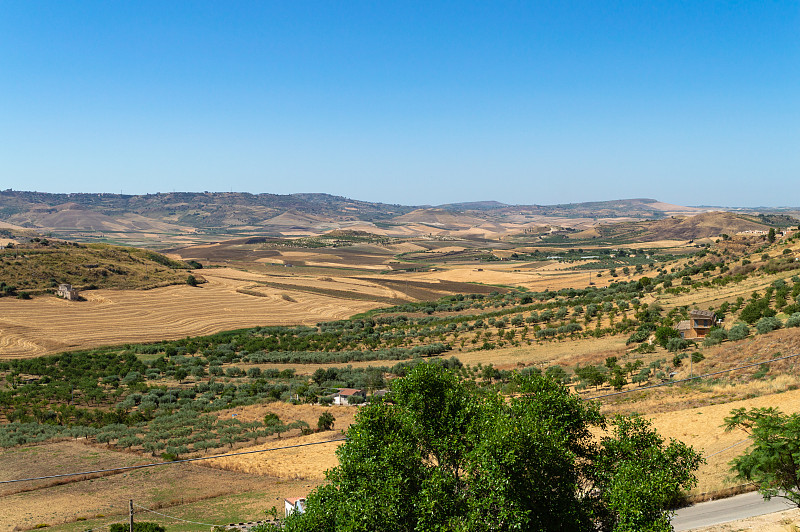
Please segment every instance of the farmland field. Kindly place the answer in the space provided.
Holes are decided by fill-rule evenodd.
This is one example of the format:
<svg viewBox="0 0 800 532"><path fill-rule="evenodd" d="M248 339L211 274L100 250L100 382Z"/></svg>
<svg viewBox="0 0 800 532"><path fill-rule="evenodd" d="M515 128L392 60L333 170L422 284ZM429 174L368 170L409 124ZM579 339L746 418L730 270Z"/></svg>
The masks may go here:
<svg viewBox="0 0 800 532"><path fill-rule="evenodd" d="M292 480L218 469L197 465L181 465L168 468L160 467L80 479L60 484L52 482L5 487L1 493L3 510L0 514L0 530L30 529L41 523L55 527L63 523L82 526L84 531L89 520L99 524L122 521L127 518L128 500L132 498L138 504L153 509L180 507L197 501L214 507L218 501L243 493L256 492L259 498L229 520L245 516L251 519L263 519L265 507L273 505L281 506L280 498L304 493L317 482L305 480ZM153 461L133 454L109 450L79 442L67 441L0 451L0 475L4 478L37 475L39 471L68 472L132 465ZM218 524L224 523L217 520L223 512L208 517ZM152 520L141 515L137 519Z"/></svg>
<svg viewBox="0 0 800 532"><path fill-rule="evenodd" d="M56 530L73 531L123 518L127 496L177 517L208 523L258 518L281 497L303 495L324 481L324 471L336 465L336 441L353 421L359 406L330 406L333 392L344 387L377 391L418 363L438 363L478 386L514 394L513 372L546 372L586 399L598 396L604 415L644 413L664 437L681 439L709 456L690 495L701 498L742 486L727 477L727 462L746 448L743 434L722 432L721 424L732 408L774 405L790 412L800 409L800 376L793 361L757 364L781 354L800 353L799 280L791 260L796 240L724 259L717 250L650 263L627 252L616 269L575 270L589 260L532 259L534 249L519 250L520 261L506 251L484 261L450 259L466 250L449 242L399 247L415 254L413 269L393 269L376 258L364 259L365 249L316 248L311 250L271 249L268 259L245 247L206 246L206 267L192 271L202 282L199 286L177 285L144 291L84 290L85 302L70 302L43 295L30 300L0 298L0 420L2 478L10 478L186 457L199 457L309 443L318 445L214 459L190 466L172 466L62 483L25 484L0 493L12 516L0 526L49 524ZM725 334L707 345L657 340L658 329L671 329L693 308L710 308L725 316ZM752 363L755 367L711 379L650 389L645 386ZM756 306L761 309L738 339L726 337L733 324ZM327 411L336 417L333 430L316 431L318 418ZM757 329L762 315L780 323L779 330ZM67 493L77 493L81 504L72 508ZM48 511L36 511L35 501L45 501ZM53 357L48 353L93 348ZM181 251L174 258L194 260Z"/></svg>
<svg viewBox="0 0 800 532"><path fill-rule="evenodd" d="M169 339L213 333L219 331L261 325L311 324L327 320L339 319L381 305L374 301L345 300L319 294L259 287L259 295L251 295L237 291L251 287L259 277L234 270L215 269L202 272L208 282L198 287L179 285L144 291L95 290L83 292L86 302L63 301L54 297L37 297L32 300L0 299L0 357L8 358L37 356L72 349L83 349L106 345Z"/></svg>

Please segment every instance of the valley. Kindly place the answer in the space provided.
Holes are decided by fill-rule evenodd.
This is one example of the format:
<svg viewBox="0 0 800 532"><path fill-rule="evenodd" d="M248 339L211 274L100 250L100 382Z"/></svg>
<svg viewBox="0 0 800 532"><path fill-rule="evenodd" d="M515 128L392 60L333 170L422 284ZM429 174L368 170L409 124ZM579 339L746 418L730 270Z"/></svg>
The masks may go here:
<svg viewBox="0 0 800 532"><path fill-rule="evenodd" d="M692 223L671 218L595 225L596 235L579 228L463 237L449 215L410 221L410 210L404 223L451 224L446 232L401 236L350 229L290 236L242 236L214 241L173 242L155 252L104 244L78 244L11 228L0 268L16 286L34 263L43 282L0 298L0 443L5 479L246 451L265 452L159 468L10 485L0 495L11 512L0 527L28 529L43 523L56 530L81 530L124 518L128 496L151 509L189 520L200 515L205 524L260 518L284 496L300 496L324 482L324 471L336 465L336 442L361 407L332 405L334 393L341 388L363 389L369 398L419 363L441 364L475 386L514 394L514 373L544 372L587 400L597 400L604 415L644 413L662 435L682 440L708 456L689 500L700 500L750 489L729 477L727 462L747 447L745 435L720 429L734 407L776 406L791 412L800 406L800 376L795 358L762 362L800 353L799 233L790 228L769 243L764 226L738 215L698 213ZM715 336L690 342L659 336L661 329L674 330L692 309L711 309L724 320ZM54 296L52 283L75 282L84 301L68 301ZM336 417L332 430L318 430L317 422L325 411ZM65 494L80 491L81 507L72 507ZM151 514L174 530L195 530ZM716 375L676 384L669 383L708 373ZM265 450L297 444L314 445L275 451ZM45 503L46 514L31 509Z"/></svg>

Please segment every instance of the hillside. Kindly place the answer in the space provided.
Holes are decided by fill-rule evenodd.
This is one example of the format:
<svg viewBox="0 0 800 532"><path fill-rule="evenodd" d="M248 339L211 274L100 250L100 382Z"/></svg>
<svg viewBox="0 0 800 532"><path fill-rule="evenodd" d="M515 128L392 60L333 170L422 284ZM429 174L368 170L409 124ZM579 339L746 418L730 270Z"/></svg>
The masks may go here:
<svg viewBox="0 0 800 532"><path fill-rule="evenodd" d="M414 208L366 202L324 194L293 194L289 195L209 192L199 193L185 192L136 195L75 193L57 194L6 190L0 192L0 219L20 225L38 225L42 215L65 210L80 210L96 212L117 219L131 213L168 223L203 228L233 225L255 225L288 211L294 211L331 220L380 220L408 212Z"/></svg>
<svg viewBox="0 0 800 532"><path fill-rule="evenodd" d="M706 238L717 238L723 234L734 235L741 232L756 231L768 231L770 226L756 218L748 217L735 213L715 211L688 216L675 216L659 220L652 220L611 224L601 224L588 231L571 235L572 240L591 239L600 242L616 243L627 242L652 242L666 240L694 240Z"/></svg>
<svg viewBox="0 0 800 532"><path fill-rule="evenodd" d="M403 224L404 223L414 223L436 225L444 228L457 229L462 229L482 224L486 221L478 217L465 214L460 214L456 212L443 209L418 209L411 212L395 218L391 222Z"/></svg>
<svg viewBox="0 0 800 532"><path fill-rule="evenodd" d="M198 192L181 192L138 195L74 193L62 194L9 190L0 191L0 224L26 228L72 240L166 247L215 241L238 237L270 236L277 237L313 236L340 229L352 229L399 237L416 237L428 235L474 239L495 239L518 233L530 232L536 227L547 227L587 229L598 224L664 218L668 216L697 214L709 210L668 204L651 199L633 199L554 205L511 205L490 201L457 203L438 206L408 206L360 201L326 194L266 194Z"/></svg>
<svg viewBox="0 0 800 532"><path fill-rule="evenodd" d="M335 321L306 319L321 300L304 300L298 291L249 295L260 308L279 300L300 308L292 315L272 307L255 320L262 325L210 335L171 334L172 341L122 345L124 341L62 355L0 361L0 447L2 456L30 456L38 449L59 450L65 460L101 449L108 466L159 456L180 458L326 441L348 427L357 408L330 405L333 393L341 387L379 390L406 374L411 364L439 363L473 386L515 395L514 372L545 372L585 399L596 399L603 414L643 412L665 437L678 438L705 454L709 461L698 472L700 482L690 495L704 498L742 488L727 479L727 462L745 449L740 432L724 432L719 426L733 407L776 406L792 412L800 403L800 376L792 359L763 363L783 355L795 355L800 344L800 261L800 233L793 231L770 244L760 235L733 236L687 256L649 264L617 276L606 269L597 280L614 279L609 285L574 288L500 291L487 286L485 293L452 295L433 301L405 301L389 308L363 304L364 314ZM214 285L238 290L240 280L250 283L250 293L260 289L258 275L215 267L203 289L171 287L149 307L134 305L141 317L118 322L117 329L141 325L144 332L163 329L170 321L196 324L202 311L222 320L235 309L232 298L216 299ZM244 455L207 464L223 475L259 475L265 485L302 479L297 493L280 493L275 496L302 495L322 481L321 472L336 463L335 444L263 455ZM663 335L687 317L690 308L714 309L724 326L697 343ZM170 515L183 515L184 499L152 490L158 480L129 476L138 483L125 485L130 497L168 506ZM296 270L280 267L285 282L306 282L312 289L343 292L344 279L302 277ZM6 472L7 478L44 475L49 464L27 460L24 472ZM206 508L243 494L246 487L196 496L209 497ZM335 431L307 431L326 410L336 417ZM31 488L30 500L56 496L60 487L42 483ZM74 505L53 504L51 521L75 519ZM184 493L197 494L197 478L175 478L173 489ZM9 497L3 501L30 528L37 523ZM81 506L82 515L109 514L95 498ZM192 305L176 293L190 291L203 295L203 304L184 314ZM287 318L286 326L263 326L266 313ZM736 370L670 386L668 381L727 370ZM91 488L87 479L79 478L62 487L71 491ZM380 292L363 284L349 284L354 290ZM106 301L108 315L124 305ZM379 282L376 277L352 279L353 283ZM158 309L162 312L153 327L147 321ZM368 235L343 233L337 237L372 238ZM74 318L63 326L76 329ZM90 303L62 307L88 308ZM2 301L25 306L30 302Z"/></svg>
<svg viewBox="0 0 800 532"><path fill-rule="evenodd" d="M0 250L0 280L4 285L2 295L14 295L25 292L33 294L54 291L60 283L68 283L79 289L97 288L142 289L186 283L190 266L186 263L169 259L160 254L145 250L99 244L81 244L36 237L13 243Z"/></svg>

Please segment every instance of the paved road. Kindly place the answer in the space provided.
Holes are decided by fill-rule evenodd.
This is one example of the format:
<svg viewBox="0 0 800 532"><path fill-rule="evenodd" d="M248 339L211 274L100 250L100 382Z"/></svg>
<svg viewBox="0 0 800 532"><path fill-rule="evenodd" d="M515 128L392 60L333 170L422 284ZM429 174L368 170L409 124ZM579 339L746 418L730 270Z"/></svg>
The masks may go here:
<svg viewBox="0 0 800 532"><path fill-rule="evenodd" d="M727 522L731 521L795 508L790 502L785 499L777 497L765 502L762 497L757 491L723 499L701 503L678 510L672 521L675 532L688 531L693 529Z"/></svg>

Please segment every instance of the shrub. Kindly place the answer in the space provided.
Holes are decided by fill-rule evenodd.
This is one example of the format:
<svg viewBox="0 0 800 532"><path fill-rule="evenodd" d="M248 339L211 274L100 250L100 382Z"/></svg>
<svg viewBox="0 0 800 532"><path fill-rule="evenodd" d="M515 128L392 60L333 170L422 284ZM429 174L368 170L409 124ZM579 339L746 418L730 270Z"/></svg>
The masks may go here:
<svg viewBox="0 0 800 532"><path fill-rule="evenodd" d="M756 324L756 329L759 334L764 334L769 332L773 330L779 329L782 325L781 321L773 316L771 317L764 317L758 320Z"/></svg>
<svg viewBox="0 0 800 532"><path fill-rule="evenodd" d="M281 421L279 417L274 413L270 412L265 415L263 421L264 425L268 426L268 427L280 425Z"/></svg>
<svg viewBox="0 0 800 532"><path fill-rule="evenodd" d="M335 418L329 411L324 411L319 417L317 425L319 431L325 431L332 430L334 426Z"/></svg>
<svg viewBox="0 0 800 532"><path fill-rule="evenodd" d="M636 331L630 336L626 342L626 344L637 342L642 342L646 340L649 336L650 332L646 330L641 329Z"/></svg>
<svg viewBox="0 0 800 532"><path fill-rule="evenodd" d="M791 314L787 320L785 324L787 328L790 327L800 327L800 312L796 312L792 314Z"/></svg>
<svg viewBox="0 0 800 532"><path fill-rule="evenodd" d="M641 344L634 350L634 351L638 353L652 353L656 351L655 346L649 343L645 342Z"/></svg>
<svg viewBox="0 0 800 532"><path fill-rule="evenodd" d="M675 337L668 339L666 348L670 351L675 352L680 351L686 349L689 345L689 341L682 338Z"/></svg>
<svg viewBox="0 0 800 532"><path fill-rule="evenodd" d="M166 529L162 526L153 522L146 522L134 522L133 529L134 532L166 532ZM114 523L109 528L109 532L129 532L129 525L126 523Z"/></svg>
<svg viewBox="0 0 800 532"><path fill-rule="evenodd" d="M735 341L740 340L746 338L750 334L750 330L746 323L736 323L728 332L728 338Z"/></svg>
<svg viewBox="0 0 800 532"><path fill-rule="evenodd" d="M704 345L709 346L720 344L724 340L728 337L727 333L724 329L720 328L713 328L708 334L704 340Z"/></svg>
<svg viewBox="0 0 800 532"><path fill-rule="evenodd" d="M122 379L122 383L126 385L135 384L133 383L141 382L143 379L142 375L136 371L131 371L126 374L126 376Z"/></svg>

